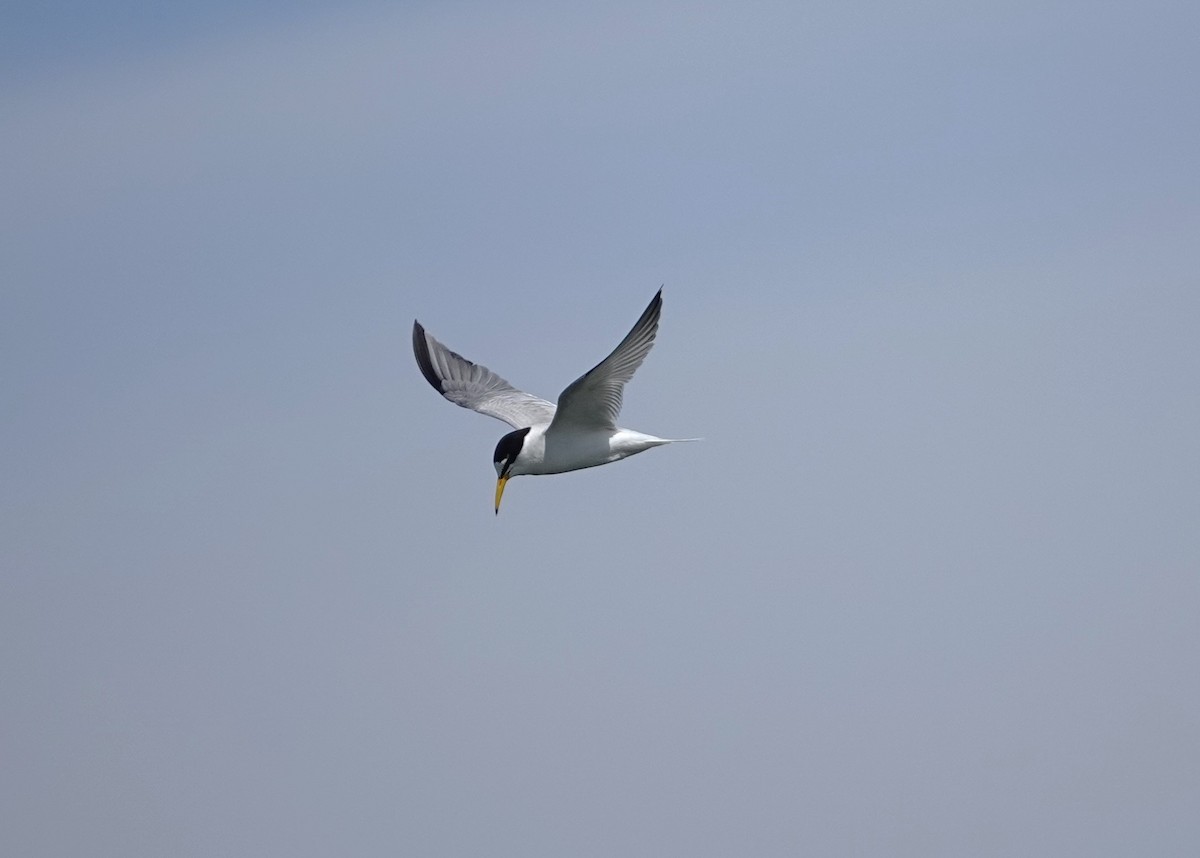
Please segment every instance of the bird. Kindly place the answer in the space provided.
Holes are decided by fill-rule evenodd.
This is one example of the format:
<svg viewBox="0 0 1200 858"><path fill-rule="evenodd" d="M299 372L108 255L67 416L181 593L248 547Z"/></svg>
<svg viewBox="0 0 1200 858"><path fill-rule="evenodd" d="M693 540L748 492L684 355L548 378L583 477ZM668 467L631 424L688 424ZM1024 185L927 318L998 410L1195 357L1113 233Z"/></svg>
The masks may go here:
<svg viewBox="0 0 1200 858"><path fill-rule="evenodd" d="M516 476L557 474L611 463L659 446L699 438L668 439L617 426L624 389L655 343L662 305L661 287L623 340L606 358L566 387L559 396L556 404L518 389L485 366L468 360L439 342L415 319L413 327L413 349L418 367L429 384L451 403L503 421L514 428L496 444L493 461L497 477L494 508L497 516L507 481Z"/></svg>

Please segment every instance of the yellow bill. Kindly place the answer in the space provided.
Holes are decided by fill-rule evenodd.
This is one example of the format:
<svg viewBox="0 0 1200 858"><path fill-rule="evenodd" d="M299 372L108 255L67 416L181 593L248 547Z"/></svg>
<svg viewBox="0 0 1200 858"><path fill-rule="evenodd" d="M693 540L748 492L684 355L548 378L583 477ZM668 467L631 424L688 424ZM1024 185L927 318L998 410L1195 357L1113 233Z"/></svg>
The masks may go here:
<svg viewBox="0 0 1200 858"><path fill-rule="evenodd" d="M505 486L508 480L508 476L503 476L498 479L495 497L495 513L498 514L501 502L501 499L504 492Z"/></svg>

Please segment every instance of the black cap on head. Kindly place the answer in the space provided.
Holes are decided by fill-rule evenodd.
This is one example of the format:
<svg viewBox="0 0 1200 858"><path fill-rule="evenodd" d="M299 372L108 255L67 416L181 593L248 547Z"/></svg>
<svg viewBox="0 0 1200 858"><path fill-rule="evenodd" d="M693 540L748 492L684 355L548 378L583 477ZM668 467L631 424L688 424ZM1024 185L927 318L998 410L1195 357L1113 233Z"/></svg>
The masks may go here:
<svg viewBox="0 0 1200 858"><path fill-rule="evenodd" d="M494 463L504 465L506 471L515 460L522 449L525 437L529 432L531 427L526 427L511 432L503 436L499 441L495 449L494 458Z"/></svg>

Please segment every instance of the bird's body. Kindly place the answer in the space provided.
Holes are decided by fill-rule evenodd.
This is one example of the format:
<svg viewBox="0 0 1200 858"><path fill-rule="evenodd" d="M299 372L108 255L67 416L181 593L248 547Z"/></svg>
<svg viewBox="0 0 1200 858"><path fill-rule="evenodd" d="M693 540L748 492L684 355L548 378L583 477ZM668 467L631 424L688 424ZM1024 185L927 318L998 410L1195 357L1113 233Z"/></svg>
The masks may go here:
<svg viewBox="0 0 1200 858"><path fill-rule="evenodd" d="M611 431L573 432L557 432L552 430L551 425L533 426L525 437L521 453L510 469L509 475L542 475L560 473L592 467L617 461L653 447L671 443L670 439L664 439L620 427Z"/></svg>
<svg viewBox="0 0 1200 858"><path fill-rule="evenodd" d="M493 461L497 472L496 512L507 480L513 476L563 473L610 463L671 441L615 425L622 403L623 389L653 346L661 310L661 288L629 333L606 359L561 392L557 405L517 389L484 366L472 362L445 347L414 320L413 336L414 354L424 376L435 389L451 402L509 423L515 430L499 439Z"/></svg>

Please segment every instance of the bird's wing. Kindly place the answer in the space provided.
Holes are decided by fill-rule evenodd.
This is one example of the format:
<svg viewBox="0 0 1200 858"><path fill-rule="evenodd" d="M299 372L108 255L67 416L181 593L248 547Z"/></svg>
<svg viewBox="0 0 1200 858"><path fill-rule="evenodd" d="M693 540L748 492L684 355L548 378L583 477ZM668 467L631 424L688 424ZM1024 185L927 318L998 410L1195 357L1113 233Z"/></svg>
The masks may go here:
<svg viewBox="0 0 1200 858"><path fill-rule="evenodd" d="M521 428L550 423L557 407L548 401L519 390L484 366L472 362L451 350L427 333L419 322L414 321L413 334L414 353L421 372L431 385L448 400L458 405L501 420L515 428Z"/></svg>
<svg viewBox="0 0 1200 858"><path fill-rule="evenodd" d="M549 430L566 426L585 428L615 429L622 402L624 385L630 380L653 346L660 317L662 301L661 287L632 329L610 355L591 370L569 385L559 396L558 409Z"/></svg>

